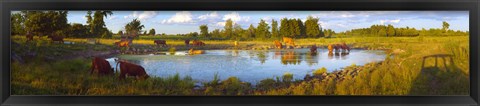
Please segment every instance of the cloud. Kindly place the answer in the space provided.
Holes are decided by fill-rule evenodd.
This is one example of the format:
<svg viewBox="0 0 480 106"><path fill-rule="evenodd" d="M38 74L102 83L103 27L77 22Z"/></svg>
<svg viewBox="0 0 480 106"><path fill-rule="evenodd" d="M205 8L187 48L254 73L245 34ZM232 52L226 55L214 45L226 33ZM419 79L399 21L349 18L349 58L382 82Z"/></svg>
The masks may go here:
<svg viewBox="0 0 480 106"><path fill-rule="evenodd" d="M153 18L158 15L158 13L154 11L145 11L141 12L135 11L133 13L127 16L124 16L125 19L132 18L138 18L140 20L145 20Z"/></svg>
<svg viewBox="0 0 480 106"><path fill-rule="evenodd" d="M214 25L222 27L225 26L226 22L218 22Z"/></svg>
<svg viewBox="0 0 480 106"><path fill-rule="evenodd" d="M198 18L201 20L205 20L211 18L219 18L219 16L216 11L203 15L199 16Z"/></svg>
<svg viewBox="0 0 480 106"><path fill-rule="evenodd" d="M394 19L396 20L380 20L380 22L382 25L386 23L391 23L396 24L400 22L402 20L398 19Z"/></svg>
<svg viewBox="0 0 480 106"><path fill-rule="evenodd" d="M163 20L162 22L163 24L168 23L189 23L193 22L192 15L189 11L180 11L182 12L178 12L173 16L167 20Z"/></svg>
<svg viewBox="0 0 480 106"><path fill-rule="evenodd" d="M111 16L106 19L111 20L118 18L117 17L117 16Z"/></svg>
<svg viewBox="0 0 480 106"><path fill-rule="evenodd" d="M223 20L227 20L230 19L234 22L238 22L242 21L247 22L250 20L250 17L246 16L240 16L239 13L235 12L232 12L232 13L224 15Z"/></svg>

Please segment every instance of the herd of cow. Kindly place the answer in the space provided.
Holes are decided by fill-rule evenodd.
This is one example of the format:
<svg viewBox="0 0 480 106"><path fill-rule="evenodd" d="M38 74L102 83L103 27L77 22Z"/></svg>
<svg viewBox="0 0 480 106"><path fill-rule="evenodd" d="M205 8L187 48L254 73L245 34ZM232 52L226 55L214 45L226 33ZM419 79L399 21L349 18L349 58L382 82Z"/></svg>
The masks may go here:
<svg viewBox="0 0 480 106"><path fill-rule="evenodd" d="M120 80L124 79L128 76L133 76L137 78L135 79L145 79L149 78L149 75L148 75L143 67L139 65L122 60L115 60L117 69L118 69L118 65L120 65L120 73L119 78ZM117 71L118 70L114 70L106 59L98 57L94 57L93 61L92 59L92 64L90 72L90 74L96 73L99 75L114 75L114 72L116 73Z"/></svg>
<svg viewBox="0 0 480 106"><path fill-rule="evenodd" d="M338 53L346 53L350 52L351 48L346 45L346 43L343 43L339 44L329 44L328 47L329 54L332 54L333 52ZM291 46L295 46L294 40L292 38L284 37L283 36L283 41L287 47L288 48L287 44L288 45ZM274 43L275 47L279 49L282 49L283 47L282 42L281 42L277 40L275 40ZM312 45L310 48L310 52L313 53L317 53L317 48L319 48L315 45Z"/></svg>
<svg viewBox="0 0 480 106"><path fill-rule="evenodd" d="M51 39L52 42L58 41L56 42L64 43L64 39L63 41L64 37L62 36L52 35L48 35L50 36L47 36L47 38ZM26 37L26 42L29 42L34 40L34 37L31 33L27 32Z"/></svg>

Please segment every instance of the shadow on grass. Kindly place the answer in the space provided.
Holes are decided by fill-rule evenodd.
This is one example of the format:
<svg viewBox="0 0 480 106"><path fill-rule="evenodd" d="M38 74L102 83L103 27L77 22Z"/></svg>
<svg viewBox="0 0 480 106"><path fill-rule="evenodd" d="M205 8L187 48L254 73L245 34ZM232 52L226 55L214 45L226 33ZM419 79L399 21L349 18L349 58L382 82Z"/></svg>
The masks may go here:
<svg viewBox="0 0 480 106"><path fill-rule="evenodd" d="M410 95L468 95L469 91L469 82L468 75L462 72L462 71L454 62L454 56L449 54L434 54L436 55L431 55L423 57L422 67L420 72L417 77L413 81L413 85L411 86Z"/></svg>

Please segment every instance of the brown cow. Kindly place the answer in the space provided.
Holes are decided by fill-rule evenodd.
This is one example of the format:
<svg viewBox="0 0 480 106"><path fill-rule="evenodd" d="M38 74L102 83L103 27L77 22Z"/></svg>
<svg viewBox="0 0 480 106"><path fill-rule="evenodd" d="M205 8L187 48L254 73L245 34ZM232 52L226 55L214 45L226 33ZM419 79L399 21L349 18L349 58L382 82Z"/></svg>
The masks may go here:
<svg viewBox="0 0 480 106"><path fill-rule="evenodd" d="M290 46L295 46L295 44L293 38L285 37L283 37L283 42L285 42L287 46L288 43Z"/></svg>
<svg viewBox="0 0 480 106"><path fill-rule="evenodd" d="M193 42L193 46L204 46L206 44L201 41L197 40L193 40L192 44Z"/></svg>
<svg viewBox="0 0 480 106"><path fill-rule="evenodd" d="M334 48L332 47L335 45L330 44L329 43L328 48L329 53L332 53Z"/></svg>
<svg viewBox="0 0 480 106"><path fill-rule="evenodd" d="M149 76L146 72L145 70L142 66L131 63L125 61L119 60L117 63L116 67L118 67L118 64L120 64L120 74L119 78L120 80L125 79L127 75L130 76L134 76L138 79L145 79L149 78Z"/></svg>
<svg viewBox="0 0 480 106"><path fill-rule="evenodd" d="M62 43L64 43L64 39L63 41L64 37L62 36L55 36L49 35L48 38L49 38L53 41L52 42L58 41Z"/></svg>
<svg viewBox="0 0 480 106"><path fill-rule="evenodd" d="M190 40L188 39L184 41L185 45L188 46L189 46Z"/></svg>
<svg viewBox="0 0 480 106"><path fill-rule="evenodd" d="M313 53L317 53L317 46L316 45L312 45L310 49L310 52Z"/></svg>
<svg viewBox="0 0 480 106"><path fill-rule="evenodd" d="M90 74L94 74L92 73L95 72L100 75L113 75L114 71L114 70L109 63L109 62L102 58L98 57L94 57L94 59L92 61L92 65L91 69Z"/></svg>
<svg viewBox="0 0 480 106"><path fill-rule="evenodd" d="M274 42L275 47L279 49L282 49L282 43L280 41L276 40Z"/></svg>
<svg viewBox="0 0 480 106"><path fill-rule="evenodd" d="M193 48L191 48L188 52L188 54L192 55L197 54L203 54L206 53L202 50L193 50Z"/></svg>
<svg viewBox="0 0 480 106"><path fill-rule="evenodd" d="M32 33L27 32L26 37L27 38L26 42L33 41L33 35L30 34Z"/></svg>
<svg viewBox="0 0 480 106"><path fill-rule="evenodd" d="M341 44L341 48L343 52L346 52L347 53L350 52L350 48L346 45L346 43ZM347 51L349 51L347 52Z"/></svg>
<svg viewBox="0 0 480 106"><path fill-rule="evenodd" d="M166 41L164 40L154 40L154 43L157 45L167 46Z"/></svg>
<svg viewBox="0 0 480 106"><path fill-rule="evenodd" d="M124 40L126 41L121 41L115 42L115 46L116 45L119 47L129 47L129 41Z"/></svg>

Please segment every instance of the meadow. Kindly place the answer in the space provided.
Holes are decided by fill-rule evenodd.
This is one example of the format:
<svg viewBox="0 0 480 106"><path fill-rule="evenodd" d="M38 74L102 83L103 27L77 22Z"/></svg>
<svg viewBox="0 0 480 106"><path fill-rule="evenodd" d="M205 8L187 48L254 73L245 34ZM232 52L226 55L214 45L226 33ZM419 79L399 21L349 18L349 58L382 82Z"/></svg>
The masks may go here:
<svg viewBox="0 0 480 106"><path fill-rule="evenodd" d="M329 73L320 67L310 76L318 76L310 80L293 80L292 75L288 73L273 79L265 79L254 85L244 82L233 76L225 80L216 80L201 84L204 86L195 86L195 81L188 77L181 78L177 75L165 78L153 77L146 80L136 80L132 78L120 82L115 76L104 76L90 75L91 57L83 57L64 59L52 59L48 62L43 62L45 58L65 55L89 50L98 51L109 51L116 48L112 44L119 39L99 39L100 44L95 45L79 43L68 45L50 43L44 38L36 38L34 42L25 42L24 36L13 36L11 40L21 45L12 49L18 55L22 56L27 55L29 51L36 51L39 55L34 58L24 59L25 63L13 62L11 66L12 80L12 95L19 95L469 95L469 57L469 36L431 37L427 36L411 37L362 37L303 39L296 39L295 44L300 45L317 45L324 47L329 44L345 42L354 48L363 49L374 49L387 51L388 55L386 60L380 63L372 63L362 66L352 65L342 70L355 70L359 73L354 76L347 74L340 79L333 73ZM153 45L153 39L166 39L169 46L184 46L183 38L142 37L133 41L134 44L147 45ZM233 45L233 40L202 40L208 45ZM240 45L260 45L273 46L272 40L264 41L241 41ZM78 38L66 38L65 41L80 42L86 42L86 39ZM326 77L321 77L324 72Z"/></svg>

